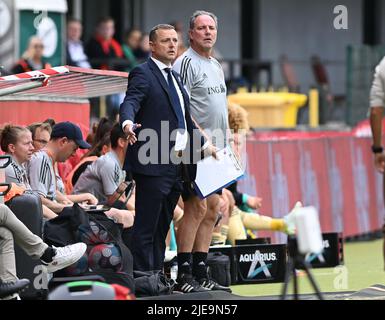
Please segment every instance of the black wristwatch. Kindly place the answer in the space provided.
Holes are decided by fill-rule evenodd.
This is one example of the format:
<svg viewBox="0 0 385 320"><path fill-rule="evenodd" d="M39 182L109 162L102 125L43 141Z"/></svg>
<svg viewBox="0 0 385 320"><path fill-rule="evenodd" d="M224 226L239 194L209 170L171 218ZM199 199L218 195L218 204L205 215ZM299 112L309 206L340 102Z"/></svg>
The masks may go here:
<svg viewBox="0 0 385 320"><path fill-rule="evenodd" d="M372 145L371 148L373 153L382 153L383 151L383 147L381 146L376 146Z"/></svg>

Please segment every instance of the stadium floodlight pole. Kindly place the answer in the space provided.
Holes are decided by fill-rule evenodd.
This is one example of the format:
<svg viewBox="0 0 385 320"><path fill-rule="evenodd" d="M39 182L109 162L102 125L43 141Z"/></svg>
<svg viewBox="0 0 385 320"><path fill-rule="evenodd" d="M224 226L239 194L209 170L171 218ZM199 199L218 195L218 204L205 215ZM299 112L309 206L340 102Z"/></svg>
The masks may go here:
<svg viewBox="0 0 385 320"><path fill-rule="evenodd" d="M8 95L28 90L48 85L48 77L40 77L38 78L34 78L30 79L30 82L21 84L19 85L6 88L0 89L0 96Z"/></svg>

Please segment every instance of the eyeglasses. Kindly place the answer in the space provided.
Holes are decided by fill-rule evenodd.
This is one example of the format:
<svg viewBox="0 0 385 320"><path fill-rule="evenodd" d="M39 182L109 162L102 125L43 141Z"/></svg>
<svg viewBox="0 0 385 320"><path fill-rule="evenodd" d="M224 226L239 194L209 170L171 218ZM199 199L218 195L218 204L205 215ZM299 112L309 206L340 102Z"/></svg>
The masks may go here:
<svg viewBox="0 0 385 320"><path fill-rule="evenodd" d="M44 48L44 45L40 44L42 45L39 44L37 44L32 47L37 48Z"/></svg>
<svg viewBox="0 0 385 320"><path fill-rule="evenodd" d="M44 146L48 144L48 141L40 139L35 139L32 141L37 142L42 145Z"/></svg>

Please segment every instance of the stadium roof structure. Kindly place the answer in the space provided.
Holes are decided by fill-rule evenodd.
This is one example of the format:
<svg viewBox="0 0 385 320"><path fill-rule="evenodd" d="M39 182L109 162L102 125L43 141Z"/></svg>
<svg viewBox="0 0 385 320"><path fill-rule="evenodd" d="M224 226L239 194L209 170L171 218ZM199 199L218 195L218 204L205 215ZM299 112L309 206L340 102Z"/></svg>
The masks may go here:
<svg viewBox="0 0 385 320"><path fill-rule="evenodd" d="M0 97L5 96L8 98L28 98L35 97L51 99L85 99L104 96L123 92L126 90L128 73L115 71L90 69L70 66L62 66L1 77L0 78Z"/></svg>

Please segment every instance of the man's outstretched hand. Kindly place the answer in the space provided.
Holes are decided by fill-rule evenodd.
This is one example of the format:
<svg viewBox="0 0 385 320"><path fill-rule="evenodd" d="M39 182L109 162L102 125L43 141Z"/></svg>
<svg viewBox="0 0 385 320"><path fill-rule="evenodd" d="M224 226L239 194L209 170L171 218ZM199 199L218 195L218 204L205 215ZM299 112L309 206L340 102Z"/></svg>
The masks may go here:
<svg viewBox="0 0 385 320"><path fill-rule="evenodd" d="M137 140L137 138L135 132L134 132L136 129L141 127L141 124L131 123L133 124L126 124L124 128L124 133L126 134L126 138L129 142L130 145L133 145Z"/></svg>

